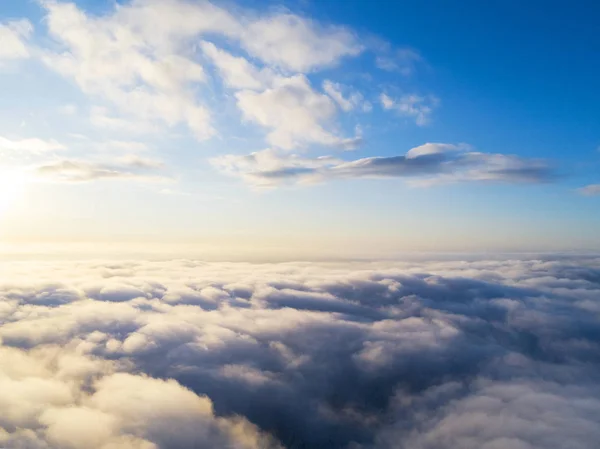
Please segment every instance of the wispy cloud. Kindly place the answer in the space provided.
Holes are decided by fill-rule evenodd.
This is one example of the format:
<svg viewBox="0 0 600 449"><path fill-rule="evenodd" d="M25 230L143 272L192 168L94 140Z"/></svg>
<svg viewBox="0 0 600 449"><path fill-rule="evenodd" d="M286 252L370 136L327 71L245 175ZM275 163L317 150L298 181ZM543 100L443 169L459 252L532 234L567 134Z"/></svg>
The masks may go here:
<svg viewBox="0 0 600 449"><path fill-rule="evenodd" d="M141 158L136 156L133 156L120 159L114 162L98 162L82 160L68 159L63 159L42 164L34 168L35 175L41 180L56 182L85 182L108 179L119 179L134 180L148 182L164 182L170 180L167 176L156 172L161 170L164 166L162 162L150 159Z"/></svg>
<svg viewBox="0 0 600 449"><path fill-rule="evenodd" d="M339 179L364 178L401 178L410 179L413 185L430 185L439 183L480 181L512 183L535 183L552 181L556 176L553 169L544 160L528 159L510 155L475 152L465 145L430 143L409 150L405 155L382 157L370 157L349 161L331 157L307 158L296 155L286 155L271 149L242 156L230 155L214 158L211 162L224 173L240 177L251 184L260 187L272 187L286 183L313 183Z"/></svg>
<svg viewBox="0 0 600 449"><path fill-rule="evenodd" d="M384 93L380 94L380 100L382 107L386 110L392 110L396 112L401 116L413 119L417 125L424 126L430 122L431 115L440 102L438 98L434 96L422 96L413 94L403 95L398 98L393 98Z"/></svg>
<svg viewBox="0 0 600 449"><path fill-rule="evenodd" d="M409 48L401 48L376 57L376 66L381 69L392 72L398 72L405 76L410 76L415 74L419 65L424 63L424 59L420 53L417 50Z"/></svg>
<svg viewBox="0 0 600 449"><path fill-rule="evenodd" d="M600 195L600 184L591 184L586 186L579 189L577 190L580 194L589 196Z"/></svg>
<svg viewBox="0 0 600 449"><path fill-rule="evenodd" d="M41 154L56 151L66 150L66 146L53 139L47 140L36 138L32 138L10 139L6 137L0 136L0 153L12 152L13 153L22 153Z"/></svg>
<svg viewBox="0 0 600 449"><path fill-rule="evenodd" d="M11 60L28 58L30 56L30 52L27 42L33 32L33 26L30 21L24 19L0 23L0 65L3 60Z"/></svg>

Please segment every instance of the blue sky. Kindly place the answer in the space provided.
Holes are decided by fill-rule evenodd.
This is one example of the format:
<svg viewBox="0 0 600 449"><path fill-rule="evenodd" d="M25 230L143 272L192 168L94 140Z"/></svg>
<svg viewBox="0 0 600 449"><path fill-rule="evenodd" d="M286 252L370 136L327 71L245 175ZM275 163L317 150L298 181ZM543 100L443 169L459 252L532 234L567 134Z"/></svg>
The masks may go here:
<svg viewBox="0 0 600 449"><path fill-rule="evenodd" d="M178 245L203 251L275 251L290 255L394 255L406 251L543 251L600 249L600 145L598 104L600 99L597 20L600 8L592 2L461 2L460 8L443 1L411 2L198 2L141 0L128 2L90 1L8 2L0 6L0 81L3 94L0 98L0 221L4 243L85 242L100 244Z"/></svg>

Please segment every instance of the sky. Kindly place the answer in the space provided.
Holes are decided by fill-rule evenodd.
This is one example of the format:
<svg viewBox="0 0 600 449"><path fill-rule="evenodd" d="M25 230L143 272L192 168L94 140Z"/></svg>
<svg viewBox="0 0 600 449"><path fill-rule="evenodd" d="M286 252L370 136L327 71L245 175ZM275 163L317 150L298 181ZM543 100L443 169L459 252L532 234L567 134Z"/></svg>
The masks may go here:
<svg viewBox="0 0 600 449"><path fill-rule="evenodd" d="M417 251L454 252L600 251L600 85L600 33L597 29L600 7L594 1L465 1L451 9L446 2L297 1L293 2L146 0L26 1L4 0L0 12L0 243L15 250L76 247L83 251L190 251L213 257L303 257L390 256Z"/></svg>

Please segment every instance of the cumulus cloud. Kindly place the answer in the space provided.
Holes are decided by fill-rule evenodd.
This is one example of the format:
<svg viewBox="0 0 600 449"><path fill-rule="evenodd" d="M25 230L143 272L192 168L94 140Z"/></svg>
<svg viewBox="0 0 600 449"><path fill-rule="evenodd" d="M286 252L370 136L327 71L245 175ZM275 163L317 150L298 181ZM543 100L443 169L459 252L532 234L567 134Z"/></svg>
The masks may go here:
<svg viewBox="0 0 600 449"><path fill-rule="evenodd" d="M251 54L265 62L289 70L305 73L320 67L333 65L345 56L357 56L363 49L355 35L344 27L336 26L323 26L309 19L286 13L259 18L249 23L240 34L242 46Z"/></svg>
<svg viewBox="0 0 600 449"><path fill-rule="evenodd" d="M363 50L353 33L342 27L322 25L307 18L284 12L260 15L240 8L234 11L205 2L138 0L127 3L104 15L92 16L71 3L47 0L40 3L46 8L49 33L61 47L60 51L45 49L41 50L43 60L49 67L74 80L83 91L114 107L118 116L113 117L102 109L94 109L91 122L100 126L126 129L151 127L161 123L171 127L184 123L199 139L206 139L214 134L210 111L198 94L207 78L205 70L199 60L196 48L197 39L207 36L221 36L236 43L245 54L270 68L259 71L244 57L235 57L205 40L200 48L218 67L227 85L239 88L258 88L261 75L273 70L285 73L304 73L336 64L342 57L358 55Z"/></svg>
<svg viewBox="0 0 600 449"><path fill-rule="evenodd" d="M113 362L96 358L86 352L87 340L76 339L65 348L45 346L46 353L36 348L27 352L4 346L0 350L3 362L0 374L0 382L5 393L0 401L3 414L0 420L0 442L7 447L60 448L96 448L101 449L131 448L144 449L197 447L206 448L233 446L246 449L274 448L278 447L269 436L263 435L251 424L242 417L221 418L214 415L212 402L205 396L199 396L172 380L162 380L119 371ZM99 337L90 335L88 341L94 341Z"/></svg>
<svg viewBox="0 0 600 449"><path fill-rule="evenodd" d="M368 109L368 103L364 102L362 96L356 92L345 98L341 91L341 86L328 80L322 85L327 96L315 90L306 76L302 74L287 76L270 67L259 68L242 56L235 56L209 42L203 42L201 46L204 53L215 66L221 75L225 86L234 89L238 107L245 120L271 130L267 136L267 140L271 145L288 150L308 144L318 144L352 149L359 144L360 139L342 137L332 129L335 125L334 120L337 114L337 106L347 112L360 105Z"/></svg>
<svg viewBox="0 0 600 449"><path fill-rule="evenodd" d="M297 75L287 78L279 78L274 81L273 86L261 92L245 90L236 93L237 103L245 119L273 130L266 136L269 143L277 147L289 150L301 145L310 143L331 146L347 146L353 139L341 137L324 128L336 115L336 103L328 96L315 91L311 86L309 81L304 75Z"/></svg>
<svg viewBox="0 0 600 449"><path fill-rule="evenodd" d="M101 262L36 261L2 263L0 318L0 442L3 446L42 448L185 448L189 447L382 449L393 447L411 449L455 448L518 449L595 448L599 437L600 387L597 374L600 361L600 324L597 300L600 289L600 258L563 257L530 259L464 260L255 264L239 263L209 263L191 260Z"/></svg>
<svg viewBox="0 0 600 449"><path fill-rule="evenodd" d="M43 0L38 2L45 13L44 23L45 38L31 45L31 53L48 67L75 83L89 98L89 120L93 125L111 132L127 134L157 134L166 129L190 131L199 141L217 134L212 111L216 102L234 100L244 125L251 125L263 129L268 147L289 151L325 147L352 151L363 144L361 125L340 119L342 115L356 111L369 112L373 106L355 86L341 83L334 79L335 73L329 72L326 77L314 77L315 72L333 67L370 49L351 28L322 22L282 9L252 9L231 3L226 5L182 0L131 0L94 14L71 1ZM427 123L438 100L432 96L405 95L395 99L383 94L380 100L383 106L421 125ZM50 161L53 166L62 164L62 168L43 169L43 172L77 172L76 179L138 176L126 170L98 167L83 154L73 154L67 162ZM0 29L13 54L30 54L25 42L32 33L32 25L24 20L7 22ZM293 173L302 172L302 178L322 178L322 170L314 177L308 169L321 168L330 157L316 158L291 156L293 171L282 161L277 167ZM390 50L387 45L386 55L393 57L403 73L422 59L416 51L406 49ZM68 104L58 108L62 114L71 115L84 109L80 105ZM41 148L59 149L56 142L32 141L26 144L37 144ZM231 157L226 156L226 165L232 166Z"/></svg>
<svg viewBox="0 0 600 449"><path fill-rule="evenodd" d="M268 68L260 70L245 58L240 56L235 56L224 50L220 49L210 42L202 42L201 47L204 53L218 69L222 76L224 84L231 88L242 89L249 89L258 90L270 84L276 76L274 71Z"/></svg>
<svg viewBox="0 0 600 449"><path fill-rule="evenodd" d="M112 104L125 114L139 120L161 122L171 126L184 122L200 139L208 137L213 133L207 109L196 100L191 89L192 84L204 81L205 75L202 67L185 54L183 45L179 40L167 39L161 42L154 41L148 35L149 30L139 30L128 9L140 8L141 2L119 9L110 16L95 17L88 15L73 4L49 0L41 3L47 9L47 22L50 35L64 47L60 52L44 51L43 59L48 66L66 76L73 78L84 92L101 97Z"/></svg>
<svg viewBox="0 0 600 449"><path fill-rule="evenodd" d="M579 189L578 188L578 192L584 195L590 196L599 195L600 195L600 184L591 184Z"/></svg>
<svg viewBox="0 0 600 449"><path fill-rule="evenodd" d="M211 161L218 169L227 174L240 177L251 184L261 187L270 187L285 183L312 183L338 179L367 178L406 178L415 186L425 186L439 183L477 181L519 183L524 182L534 183L551 181L555 176L552 169L545 161L518 157L510 155L475 152L469 146L438 143L428 143L410 150L405 155L382 157L370 157L349 161L331 157L308 158L295 155L282 154L272 149L265 150L246 155L228 155L215 158Z"/></svg>
<svg viewBox="0 0 600 449"><path fill-rule="evenodd" d="M27 58L30 56L30 52L27 42L33 31L33 26L28 20L22 19L20 20L8 21L4 23L0 23L0 62L3 60L11 60Z"/></svg>

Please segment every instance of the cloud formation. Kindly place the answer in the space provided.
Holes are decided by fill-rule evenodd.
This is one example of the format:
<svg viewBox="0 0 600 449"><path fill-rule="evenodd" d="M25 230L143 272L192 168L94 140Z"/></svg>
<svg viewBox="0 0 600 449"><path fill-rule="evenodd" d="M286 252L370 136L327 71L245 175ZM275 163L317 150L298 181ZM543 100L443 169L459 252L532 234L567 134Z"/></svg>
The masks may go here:
<svg viewBox="0 0 600 449"><path fill-rule="evenodd" d="M40 2L46 10L49 34L62 48L41 50L42 59L49 67L74 80L84 92L95 97L102 103L92 116L93 122L101 126L111 127L146 128L162 124L172 127L184 123L201 141L215 134L210 110L198 94L208 78L196 49L199 38L226 38L236 43L247 56L235 58L206 40L200 45L203 51L225 74L225 83L233 87L258 88L247 72L258 71L248 59L253 59L264 66L263 71L276 71L280 77L292 73L302 74L333 65L346 56L355 56L363 50L353 33L342 27L321 25L307 18L284 12L258 15L240 8L234 11L206 2L136 0L120 6L110 13L97 17L85 12L72 3L47 0ZM280 112L266 91L255 102L248 98L249 92L239 93L240 108L246 117L268 127L275 127L273 115ZM300 100L307 109L313 106L311 98ZM290 77L287 86L298 78ZM294 137L292 132L285 145ZM318 141L325 139L323 131ZM106 112L107 105L114 110Z"/></svg>
<svg viewBox="0 0 600 449"><path fill-rule="evenodd" d="M91 262L3 262L0 295L0 444L20 448L157 448L218 447L255 448L436 449L455 448L516 449L595 448L600 435L600 384L598 377L600 346L600 258L559 256L520 260L464 260L255 264L199 262L195 260Z"/></svg>
<svg viewBox="0 0 600 449"><path fill-rule="evenodd" d="M89 119L92 124L109 131L133 134L157 134L166 127L178 132L186 128L200 141L217 134L212 108L217 101L231 102L239 114L228 112L245 126L257 127L262 133L269 149L245 155L224 155L212 158L212 165L223 172L243 179L253 186L268 187L286 183L312 183L338 179L373 178L404 178L415 184L468 181L541 182L553 179L553 174L546 162L505 154L480 153L459 145L425 144L437 150L426 154L416 154L414 149L404 154L365 157L351 160L326 154L334 150L353 150L365 145L360 123L348 123L349 118L372 110L372 101L379 102L382 110L405 118L420 126L428 124L439 100L435 95L411 93L404 88L396 98L384 92L373 99L354 85L339 82L332 71L315 78L315 72L331 68L368 50L377 54L376 66L411 76L424 59L416 50L405 48L395 49L384 43L379 51L349 28L320 22L283 10L252 10L233 4L227 5L179 0L132 0L95 15L68 1L44 0L39 3L47 14L44 21L49 39L38 44L24 43L33 31L28 21L6 22L0 29L7 37L11 54L33 54L50 68L71 80L90 98ZM91 143L59 158L27 160L27 166L35 165L35 172L45 178L70 182L123 178L146 181L160 178L148 172L157 168L98 158L89 152L100 145ZM39 153L66 149L54 140L0 138L0 150L11 148ZM581 192L594 191L592 185ZM80 110L69 105L68 111Z"/></svg>
<svg viewBox="0 0 600 449"><path fill-rule="evenodd" d="M31 55L26 42L33 32L33 27L31 23L25 19L16 20L0 23L0 65L3 60L11 60L28 58Z"/></svg>
<svg viewBox="0 0 600 449"><path fill-rule="evenodd" d="M437 107L439 103L439 99L433 96L421 96L413 94L403 95L396 99L392 98L383 92L380 96L380 100L382 107L386 110L392 110L402 116L414 120L417 125L423 126L429 123L431 115L435 107Z"/></svg>
<svg viewBox="0 0 600 449"><path fill-rule="evenodd" d="M592 196L596 195L600 195L600 184L591 184L579 189L578 188L578 192L584 195Z"/></svg>
<svg viewBox="0 0 600 449"><path fill-rule="evenodd" d="M382 157L369 157L350 161L346 161L332 157L305 158L300 156L282 154L272 149L265 150L246 155L228 155L215 158L211 162L224 173L241 178L252 185L260 187L272 187L285 183L314 183L337 179L370 178L407 178L415 185L429 185L439 183L477 181L515 183L535 183L551 181L555 176L553 169L544 160L528 159L510 155L484 153L472 151L469 146L438 143L428 143L409 150L405 155Z"/></svg>
<svg viewBox="0 0 600 449"><path fill-rule="evenodd" d="M0 156L8 153L17 154L21 153L40 154L56 151L65 150L65 146L54 139L46 140L36 138L14 139L10 139L6 137L0 136Z"/></svg>
<svg viewBox="0 0 600 449"><path fill-rule="evenodd" d="M158 182L167 180L168 178L161 174L155 172L163 168L162 162L150 159L133 156L129 157L121 158L114 162L95 162L79 160L63 159L42 164L34 168L34 173L38 179L59 182L85 182L104 179L124 179Z"/></svg>

